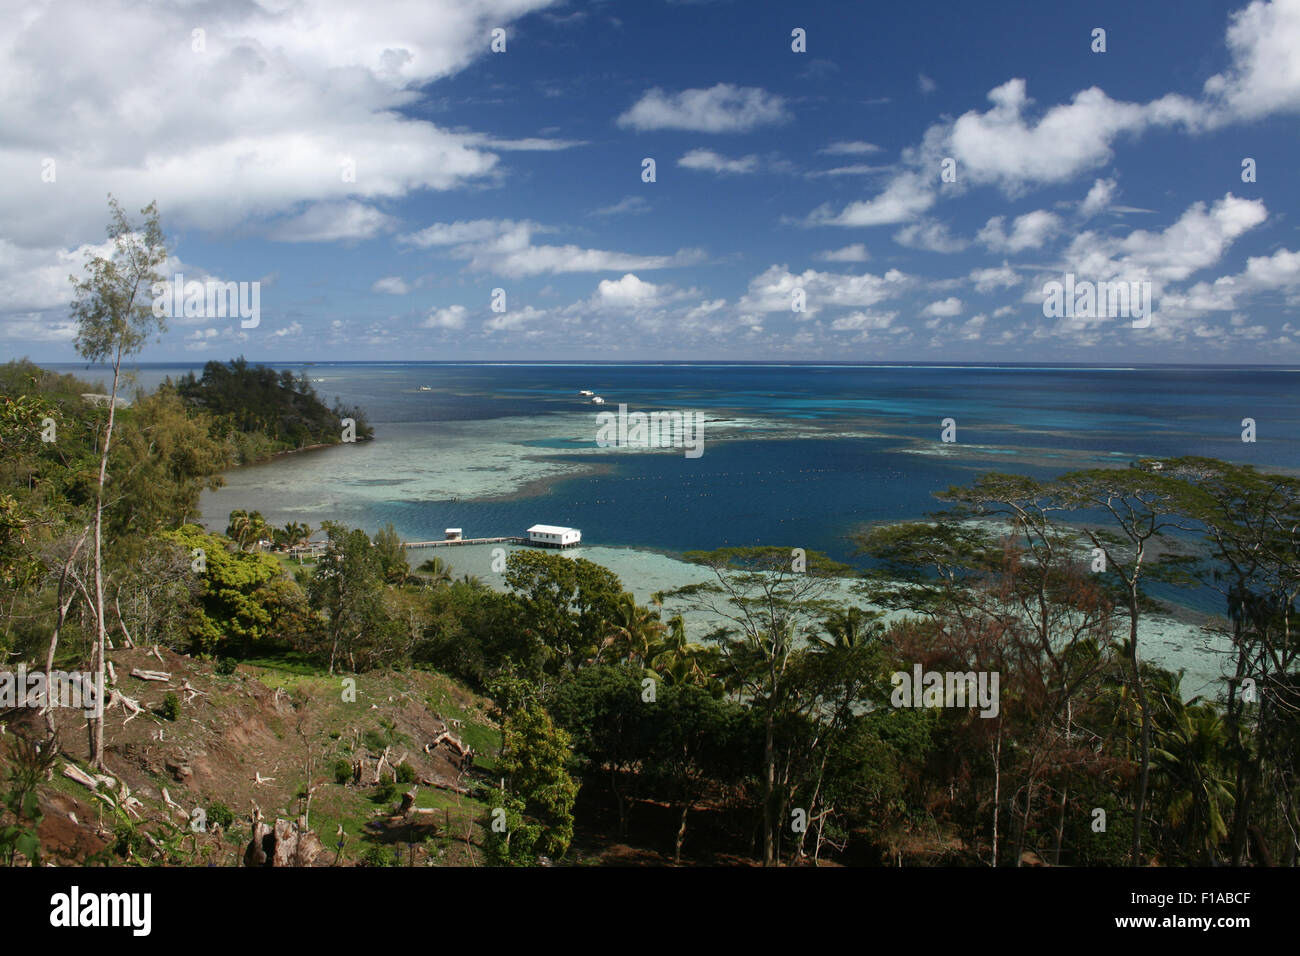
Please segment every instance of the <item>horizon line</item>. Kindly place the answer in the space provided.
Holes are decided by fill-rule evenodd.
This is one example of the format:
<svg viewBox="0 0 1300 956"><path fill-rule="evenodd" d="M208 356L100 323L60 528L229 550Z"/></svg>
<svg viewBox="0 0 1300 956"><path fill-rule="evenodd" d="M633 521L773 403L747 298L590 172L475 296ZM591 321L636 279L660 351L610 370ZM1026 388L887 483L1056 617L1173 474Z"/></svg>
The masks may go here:
<svg viewBox="0 0 1300 956"><path fill-rule="evenodd" d="M1028 369L1032 370L1077 369L1097 371L1130 371L1162 369L1234 369L1300 371L1293 363L1132 363L1120 366L1101 363L1076 362L969 362L951 361L942 363L918 361L837 362L822 360L789 361L717 359L713 360L682 360L660 359L628 360L587 360L541 359L519 360L502 359L424 360L395 359L323 360L309 359L244 359L250 364L269 366L278 365L311 366L387 366L582 367L707 367L726 366L788 368L905 368L958 369ZM146 368L201 367L211 362L228 363L236 359L209 359L189 361L177 360L123 363L123 367ZM25 358L10 358L6 362L29 361L40 364L87 368L111 368L110 364L79 361L39 361Z"/></svg>

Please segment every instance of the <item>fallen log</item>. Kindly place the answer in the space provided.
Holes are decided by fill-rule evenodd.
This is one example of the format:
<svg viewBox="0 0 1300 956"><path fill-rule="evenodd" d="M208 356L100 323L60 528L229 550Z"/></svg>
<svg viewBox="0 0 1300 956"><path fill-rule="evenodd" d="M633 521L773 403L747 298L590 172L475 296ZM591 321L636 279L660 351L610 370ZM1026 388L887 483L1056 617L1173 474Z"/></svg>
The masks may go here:
<svg viewBox="0 0 1300 956"><path fill-rule="evenodd" d="M136 717L145 712L139 701L126 696L116 689L112 689L106 709L110 709L116 704L120 705L129 715L124 721L124 725Z"/></svg>
<svg viewBox="0 0 1300 956"><path fill-rule="evenodd" d="M445 742L451 746L463 757L469 752L470 748L448 730L444 730L429 744L425 747L426 753L431 753L433 749Z"/></svg>
<svg viewBox="0 0 1300 956"><path fill-rule="evenodd" d="M130 672L132 676L144 681L170 682L171 678L170 673L156 670L144 670L137 668L133 668Z"/></svg>
<svg viewBox="0 0 1300 956"><path fill-rule="evenodd" d="M164 787L161 791L165 804L173 810L181 814L184 818L189 819L189 813L182 807L172 799L167 789Z"/></svg>
<svg viewBox="0 0 1300 956"><path fill-rule="evenodd" d="M92 774L82 770L74 764L69 763L64 767L63 775L93 791L98 791L101 784L109 788L115 788L118 780L110 776L97 774Z"/></svg>
<svg viewBox="0 0 1300 956"><path fill-rule="evenodd" d="M107 775L91 774L84 771L72 764L67 764L63 772L64 776L92 790L92 795L105 803L111 808L122 807L128 814L139 818L143 809L141 801L131 795L125 783ZM110 791L117 787L119 799L115 801L106 790Z"/></svg>
<svg viewBox="0 0 1300 956"><path fill-rule="evenodd" d="M418 779L421 784L451 791L463 795L470 795L470 790L458 784L449 782L437 777L422 777Z"/></svg>

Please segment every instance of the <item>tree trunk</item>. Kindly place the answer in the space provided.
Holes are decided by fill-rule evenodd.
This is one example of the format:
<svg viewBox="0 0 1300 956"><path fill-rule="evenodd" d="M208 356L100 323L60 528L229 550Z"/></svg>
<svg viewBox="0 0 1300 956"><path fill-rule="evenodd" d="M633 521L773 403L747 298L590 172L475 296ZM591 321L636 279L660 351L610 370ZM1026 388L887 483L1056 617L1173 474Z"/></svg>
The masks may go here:
<svg viewBox="0 0 1300 956"><path fill-rule="evenodd" d="M830 741L828 740L824 749L822 759L819 766L817 778L809 805L810 822L818 812L817 808L826 765L831 749ZM807 829L800 833L795 850L795 860L802 858ZM821 825L819 824L815 848L819 851L821 842Z"/></svg>
<svg viewBox="0 0 1300 956"><path fill-rule="evenodd" d="M1237 796L1233 825L1231 850L1234 866L1244 866L1248 855L1249 843L1250 813L1256 793L1258 779L1254 763L1248 758L1244 767L1239 769Z"/></svg>
<svg viewBox="0 0 1300 956"><path fill-rule="evenodd" d="M774 844L773 797L775 777L774 730L774 703L768 703L765 725L765 747L764 754L765 766L764 789L764 812L763 821L764 829L763 866L774 866Z"/></svg>
<svg viewBox="0 0 1300 956"><path fill-rule="evenodd" d="M1057 823L1054 835L1052 859L1054 866L1059 866L1063 840L1063 834L1068 798L1068 770L1065 778L1061 783L1061 794L1058 809ZM1066 713L1065 744L1068 749L1070 743L1072 724L1072 703L1067 696L1065 705Z"/></svg>
<svg viewBox="0 0 1300 956"><path fill-rule="evenodd" d="M96 676L97 701L102 701L104 682L106 639L102 545L102 533L104 498L108 462L115 419L116 400L119 383L122 352L120 344L114 356L114 370L108 416L100 458L94 527L94 560L96 643L93 665ZM92 765L99 770L104 770L104 719L102 711L88 721Z"/></svg>
<svg viewBox="0 0 1300 956"><path fill-rule="evenodd" d="M610 780L611 788L615 798L618 816L618 832L620 837L626 837L627 831L626 815L624 799L617 782L617 771L615 767L611 765L610 770Z"/></svg>
<svg viewBox="0 0 1300 956"><path fill-rule="evenodd" d="M117 619L125 641L126 648L134 648L135 644L127 627L120 608L120 585L119 587L114 602Z"/></svg>
<svg viewBox="0 0 1300 956"><path fill-rule="evenodd" d="M681 861L681 852L685 837L687 826L687 819L691 804L689 800L683 803L681 810L680 822L676 837L675 848L675 863L680 865Z"/></svg>
<svg viewBox="0 0 1300 956"><path fill-rule="evenodd" d="M1245 702L1240 699L1238 691L1247 668L1241 622L1234 619L1234 644L1238 649L1235 680L1229 683L1226 722L1229 732L1229 747L1235 758L1235 793L1237 797L1234 803L1230 835L1230 860L1233 867L1243 866L1247 845L1247 825L1249 817L1250 801L1248 774L1249 754L1241 745L1240 724Z"/></svg>
<svg viewBox="0 0 1300 956"><path fill-rule="evenodd" d="M1067 804L1068 787L1063 784L1061 791L1061 796L1058 806L1058 816L1054 834L1052 857L1052 865L1059 867L1063 840L1063 833Z"/></svg>
<svg viewBox="0 0 1300 956"><path fill-rule="evenodd" d="M1141 848L1144 810L1149 778L1151 734L1150 713L1145 686L1140 673L1138 654L1138 616L1136 582L1130 589L1130 658L1141 715L1140 768L1137 791L1135 795L1133 829L1130 866L1141 866Z"/></svg>
<svg viewBox="0 0 1300 956"><path fill-rule="evenodd" d="M61 572L58 589L57 604L58 610L55 625L53 629L46 660L46 721L49 737L52 743L56 733L54 710L49 697L53 682L51 678L56 651L62 626L76 594L64 601L64 595L68 576L89 531L88 527L83 532L74 547Z"/></svg>
<svg viewBox="0 0 1300 956"><path fill-rule="evenodd" d="M1000 803L1000 758L1002 731L1001 716L998 720L998 727L994 751L994 766L995 778L992 832L992 843L991 866L996 867L998 863L999 811Z"/></svg>
<svg viewBox="0 0 1300 956"><path fill-rule="evenodd" d="M1035 793L1035 783L1032 776L1027 784L1025 796L1024 810L1018 825L1015 850L1015 867L1021 867L1025 841Z"/></svg>
<svg viewBox="0 0 1300 956"><path fill-rule="evenodd" d="M820 851L825 842L824 835L825 821L833 811L833 803L824 810L819 813L817 819L817 834L814 844L813 863L814 867L819 867Z"/></svg>

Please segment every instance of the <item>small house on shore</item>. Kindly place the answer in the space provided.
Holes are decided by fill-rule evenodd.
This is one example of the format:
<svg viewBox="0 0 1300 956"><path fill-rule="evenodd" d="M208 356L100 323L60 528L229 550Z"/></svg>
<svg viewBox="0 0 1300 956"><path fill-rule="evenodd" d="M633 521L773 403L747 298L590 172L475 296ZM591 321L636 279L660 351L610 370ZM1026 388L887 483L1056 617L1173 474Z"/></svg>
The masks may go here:
<svg viewBox="0 0 1300 956"><path fill-rule="evenodd" d="M445 540L450 541L457 541L462 540L462 528L447 528L445 531Z"/></svg>
<svg viewBox="0 0 1300 956"><path fill-rule="evenodd" d="M577 529L565 527L539 524L528 528L529 543L536 546L561 548L579 545L581 538L581 532Z"/></svg>

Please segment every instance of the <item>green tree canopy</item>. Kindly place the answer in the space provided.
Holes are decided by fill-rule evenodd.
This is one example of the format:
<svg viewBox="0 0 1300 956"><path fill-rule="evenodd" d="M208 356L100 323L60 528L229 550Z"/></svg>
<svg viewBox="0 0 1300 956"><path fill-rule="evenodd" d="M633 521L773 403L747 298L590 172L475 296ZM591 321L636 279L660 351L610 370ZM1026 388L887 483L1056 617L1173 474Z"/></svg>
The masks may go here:
<svg viewBox="0 0 1300 956"><path fill-rule="evenodd" d="M278 620L285 612L291 582L283 581L283 571L277 560L269 555L244 552L231 548L226 538L206 532L196 525L185 525L178 529L160 532L159 537L180 547L202 570L195 571L202 583L197 608L188 627L195 649L209 651L222 649L246 652L254 642L274 633Z"/></svg>

